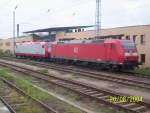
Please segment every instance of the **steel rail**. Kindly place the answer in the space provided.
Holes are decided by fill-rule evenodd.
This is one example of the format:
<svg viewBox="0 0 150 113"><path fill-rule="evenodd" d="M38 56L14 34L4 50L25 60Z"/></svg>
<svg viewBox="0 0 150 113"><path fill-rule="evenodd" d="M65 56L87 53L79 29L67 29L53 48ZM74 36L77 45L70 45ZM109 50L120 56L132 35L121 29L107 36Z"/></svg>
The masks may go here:
<svg viewBox="0 0 150 113"><path fill-rule="evenodd" d="M121 96L120 94L109 91L104 90L100 89L97 88L88 84L83 83L68 79L55 76L56 75L45 74L38 71L37 71L23 67L22 67L15 65L7 63L2 63L4 64L0 64L6 67L8 67L14 70L25 74L30 75L35 77L49 82L60 86L71 90L85 96L89 97L93 99L101 102L106 104L107 105L118 108L118 109L132 112L133 113L140 113L142 112L138 110L145 109L146 111L149 107L150 109L150 104L146 102L142 102L137 104L136 103L132 104L135 106L130 106L130 103L125 103L125 105L122 105L122 103L112 103L110 102L108 97L113 96ZM54 79L49 79L52 78ZM127 106L129 107L126 107Z"/></svg>
<svg viewBox="0 0 150 113"><path fill-rule="evenodd" d="M0 95L0 99L3 104L9 109L10 113L16 113L16 111L6 102L8 101L4 101L6 100L1 96Z"/></svg>

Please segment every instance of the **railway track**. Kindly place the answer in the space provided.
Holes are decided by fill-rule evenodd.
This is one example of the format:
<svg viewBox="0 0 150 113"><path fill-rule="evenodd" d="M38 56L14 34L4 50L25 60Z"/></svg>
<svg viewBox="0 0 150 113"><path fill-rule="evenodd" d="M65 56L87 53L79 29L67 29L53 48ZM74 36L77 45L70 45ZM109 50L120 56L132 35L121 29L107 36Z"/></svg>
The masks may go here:
<svg viewBox="0 0 150 113"><path fill-rule="evenodd" d="M108 81L117 83L129 86L132 86L146 89L150 90L150 81L149 83L150 78L133 77L127 76L119 76L119 74L116 75L112 73L105 73L90 71L88 71L84 69L80 69L68 66L65 66L53 64L49 64L41 62L36 62L28 61L28 63L33 63L31 64L39 67L44 67L44 68L57 70L62 72L73 73L77 75L93 78L95 79ZM27 60L23 60L24 63ZM15 61L17 61L16 58Z"/></svg>
<svg viewBox="0 0 150 113"><path fill-rule="evenodd" d="M128 77L129 76L135 76L139 78L143 78L150 79L150 75L137 73L136 72L124 71L122 72L118 72L114 73L110 72L109 74L123 74ZM27 60L25 59L18 59L15 57L0 57L3 59L9 60L23 62ZM89 70L90 68L90 71L96 71L98 72L101 70L99 69L92 68L92 70L91 67L84 67L84 68L80 65L79 64L80 67L75 66L77 65L71 65L71 67L79 68L80 70L80 68L87 69ZM58 63L49 62L45 64L49 64L51 67L51 63L53 65L59 66L59 65L67 67L66 66L66 65ZM29 62L31 62L33 61L28 59ZM106 73L106 71L100 71L102 72ZM42 62L39 63L46 63L42 61ZM69 65L68 67L70 67Z"/></svg>
<svg viewBox="0 0 150 113"><path fill-rule="evenodd" d="M29 75L30 72L30 76L32 76L45 81L49 83L51 83L59 86L62 87L66 88L79 94L95 100L101 103L105 103L104 104L118 109L121 110L133 113L149 113L150 111L150 103L143 101L139 102L139 103L121 102L114 102L114 103L110 101L110 97L118 97L123 95L114 92L108 91L94 87L95 86L89 86L91 85L80 82L77 82L73 80L68 79L59 77L53 75L41 73L41 72L30 69L7 63L3 63L5 62L1 63L0 64L2 66L8 67L18 72L25 73L23 74Z"/></svg>
<svg viewBox="0 0 150 113"><path fill-rule="evenodd" d="M0 78L1 85L0 90L0 99L7 107L11 113L21 113L27 110L27 111L32 109L33 107L37 107L34 109L39 109L40 107L40 111L38 112L37 110L37 113L59 113L57 112L50 107L46 105L40 101L34 98L23 91L23 90L19 88L13 83L1 77Z"/></svg>
<svg viewBox="0 0 150 113"><path fill-rule="evenodd" d="M81 69L79 69L72 67L63 67L59 65L51 65L44 63L35 63L34 65L42 67L49 69L52 69L57 70L62 72L66 72L73 73L77 75L81 75L85 77L88 77L100 80L103 80L117 83L129 86L129 85L132 86L133 86L146 89L150 90L150 84L149 80L148 82L146 82L143 80L142 82L141 78L138 80L133 79L135 78L130 78L119 76L119 75L117 76L113 74L113 75L107 73L107 74L89 71ZM150 78L149 79L150 81Z"/></svg>

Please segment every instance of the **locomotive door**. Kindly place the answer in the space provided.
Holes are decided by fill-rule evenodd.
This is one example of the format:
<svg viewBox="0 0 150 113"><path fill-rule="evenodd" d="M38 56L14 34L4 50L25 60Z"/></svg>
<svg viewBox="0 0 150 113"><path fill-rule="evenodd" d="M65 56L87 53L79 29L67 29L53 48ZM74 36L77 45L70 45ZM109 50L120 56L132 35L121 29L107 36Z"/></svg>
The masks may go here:
<svg viewBox="0 0 150 113"><path fill-rule="evenodd" d="M104 44L105 48L105 59L106 61L110 61L110 57L111 49L111 43L106 43Z"/></svg>
<svg viewBox="0 0 150 113"><path fill-rule="evenodd" d="M111 43L111 45L110 52L111 50L110 55L110 60L114 62L118 61L117 60L117 54L116 45L113 43Z"/></svg>

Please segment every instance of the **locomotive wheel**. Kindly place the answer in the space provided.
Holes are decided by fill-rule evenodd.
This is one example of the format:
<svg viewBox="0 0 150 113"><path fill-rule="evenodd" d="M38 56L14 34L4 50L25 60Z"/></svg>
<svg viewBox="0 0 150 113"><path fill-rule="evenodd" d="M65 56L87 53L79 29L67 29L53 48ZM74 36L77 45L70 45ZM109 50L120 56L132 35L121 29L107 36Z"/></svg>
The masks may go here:
<svg viewBox="0 0 150 113"><path fill-rule="evenodd" d="M111 68L112 71L117 72L121 72L122 69L121 66L117 65L112 65Z"/></svg>

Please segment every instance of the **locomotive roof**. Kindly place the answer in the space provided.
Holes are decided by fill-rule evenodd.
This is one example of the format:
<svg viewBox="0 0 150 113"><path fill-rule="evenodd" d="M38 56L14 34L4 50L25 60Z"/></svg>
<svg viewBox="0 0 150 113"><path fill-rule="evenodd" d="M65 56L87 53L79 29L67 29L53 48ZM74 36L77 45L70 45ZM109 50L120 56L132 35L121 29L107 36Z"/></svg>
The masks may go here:
<svg viewBox="0 0 150 113"><path fill-rule="evenodd" d="M66 44L72 44L79 43L77 44L82 43L106 43L104 42L109 43L110 43L118 41L123 42L134 42L129 40L113 39L85 39L87 40L83 39L79 39L81 40L68 40L56 42L59 44L63 44L61 43Z"/></svg>
<svg viewBox="0 0 150 113"><path fill-rule="evenodd" d="M36 44L34 43L39 44L45 44L47 42L22 42L20 43L16 43L17 45L24 44Z"/></svg>
<svg viewBox="0 0 150 113"><path fill-rule="evenodd" d="M86 39L88 40L83 39L85 40L71 40L63 41L59 41L58 44L64 43L62 44L67 44L80 43L104 43L105 40L103 39L96 39L92 40L94 39L90 40Z"/></svg>

